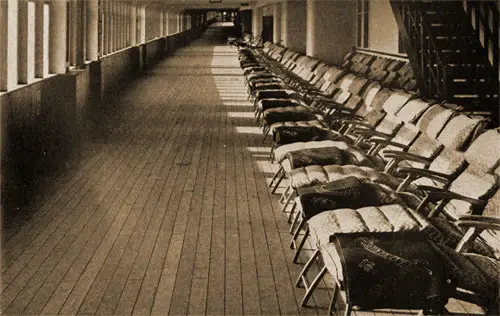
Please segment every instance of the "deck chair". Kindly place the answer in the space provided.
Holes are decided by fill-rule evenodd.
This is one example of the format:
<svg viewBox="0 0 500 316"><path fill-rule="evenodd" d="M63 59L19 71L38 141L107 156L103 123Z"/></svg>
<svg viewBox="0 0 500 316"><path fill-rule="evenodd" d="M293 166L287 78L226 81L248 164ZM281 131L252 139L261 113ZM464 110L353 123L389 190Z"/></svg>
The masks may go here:
<svg viewBox="0 0 500 316"><path fill-rule="evenodd" d="M341 115L341 113L347 113L351 115L355 110L361 106L362 102L361 98L353 93L357 93L361 94L364 89L369 83L368 79L360 77L350 76L348 75L341 79L340 86L348 85L345 89L337 89L337 92L332 99L320 100L318 103L323 106L326 107L335 113L335 115ZM303 106L293 107L280 107L268 109L263 111L262 114L264 125L268 127L267 129L273 124L278 122L297 121L304 121L314 119L314 115L307 115L307 113L311 114L311 109L317 103L313 103L312 107ZM347 82L349 84L343 84Z"/></svg>
<svg viewBox="0 0 500 316"><path fill-rule="evenodd" d="M461 230L466 232L454 250L441 243L437 245L438 252L442 257L446 271L448 271L448 278L455 287L451 297L470 302L481 306L488 315L499 315L500 282L500 192L497 192L487 204L481 216L475 215L465 215L460 217L457 221L457 225ZM491 254L482 254L473 251L473 245L477 243L489 246L491 250Z"/></svg>
<svg viewBox="0 0 500 316"><path fill-rule="evenodd" d="M329 111L326 111L326 115L316 120L308 121L297 121L279 122L269 125L269 132L273 137L272 151L275 147L295 142L301 139L301 141L314 140L305 138L300 132L308 132L308 127L312 129L317 128L321 128L330 129L338 131L335 125L341 125L341 120L346 120L351 118L340 117L335 111L335 108L328 108ZM379 83L375 82L371 82L367 86L361 96L353 96L352 99L347 101L354 105L347 107L349 108L354 107L356 102L361 102L361 104L356 112L351 116L355 116L359 119L366 116L369 110L373 109L372 104L381 87ZM297 131L298 126L303 131ZM324 109L327 105L320 104L318 105L323 105ZM292 135L297 135L297 137Z"/></svg>
<svg viewBox="0 0 500 316"><path fill-rule="evenodd" d="M444 214L446 218L456 219L464 214L474 214L480 212L487 202L493 195L498 188L500 171L500 154L491 152L492 144L498 144L497 149L500 145L500 133L495 129L482 134L464 154L465 159L470 164L453 179L445 175L440 179L429 174L428 178L446 183L443 187L423 185L417 186L420 193L418 198L415 193L405 194L405 204L410 206L418 213L433 218L433 226L439 227L439 231L446 231L448 237L456 234L456 230L450 229L446 222L437 217L440 214ZM315 211L316 215L306 220L308 225L305 236L299 244L295 258L298 258L301 249L309 233L310 228L317 233L316 237L324 233L327 226L321 226L323 221L327 221L329 216L334 213ZM307 216L309 213L302 204L302 215ZM349 177L357 177L351 173ZM305 224L303 220L299 226ZM456 163L454 158L451 162Z"/></svg>
<svg viewBox="0 0 500 316"><path fill-rule="evenodd" d="M360 146L351 146L346 143L326 143L326 141L321 145L320 142L312 143L294 143L288 146L286 145L275 150L276 153L275 158L281 165L272 180L277 179L273 192L285 176L300 165L305 168L304 162L294 163L294 156L296 161L305 161L304 158L311 159L311 164L319 159L324 161L323 165L330 161L339 163L334 154L330 160L330 155L337 153L341 155L345 153L355 159L353 160L346 160L345 163L351 162L367 166L375 167L374 162L379 168L385 165L383 159L376 158L380 149L377 145L372 146L374 150L369 149L365 151ZM394 140L407 146L411 144L418 135L418 127L413 128L412 124L406 125L403 129L403 122L412 123L418 119L432 104L421 99L405 102L406 97L395 102L391 102L392 99L388 98L383 107L388 111L396 111L397 114L387 114L383 117L383 121L377 125L374 132L369 134L379 137L382 135L394 138ZM422 121L433 120L434 111L425 114ZM360 138L353 145L361 144ZM364 124L363 128L368 128L369 125ZM441 128L447 123L443 121ZM375 117L381 117L375 112Z"/></svg>
<svg viewBox="0 0 500 316"><path fill-rule="evenodd" d="M390 92L388 97L386 97L382 105L382 107L385 113L378 111L372 111L370 122L362 121L358 119L356 120L345 120L344 122L345 126L343 127L344 133L342 134L348 134L352 129L360 127L369 128L376 128L386 114L384 113L393 114L398 112L408 101L413 95L395 91L397 92ZM302 142L298 142L277 147L273 152L274 161L278 162L282 161L287 153L289 152L307 148L316 148L320 147L331 146L330 144L315 143L309 142L304 143ZM389 90L385 90L386 93Z"/></svg>
<svg viewBox="0 0 500 316"><path fill-rule="evenodd" d="M490 198L481 215L463 215L457 218L453 224L449 223L450 227L460 228L461 238L457 243L448 244L434 237L438 236L446 238L446 233L433 226L432 218L427 219L426 228L422 229L422 224L412 226L414 230L419 231L423 234L428 234L430 248L437 256L443 267L444 276L446 280L440 280L447 283L449 296L465 301L469 301L482 307L487 315L498 315L500 292L500 237L498 232L500 228L500 190ZM328 242L314 252L301 272L297 281L297 285L305 284L306 292L301 304L305 306L320 280L328 272L334 277L334 290L329 309L330 316L339 300L344 308L344 315L350 315L353 306L345 306L345 297L346 285L337 247L332 243ZM312 283L307 282L305 276L314 262L321 262L320 273L317 274ZM423 311L423 315L429 314L434 315L438 309L438 314L446 313L445 306L447 299L439 301L435 311ZM400 207L396 204L377 208L377 211L383 214ZM366 214L376 209L363 208L359 210ZM400 234L402 239L406 236ZM316 260L319 256L322 260Z"/></svg>

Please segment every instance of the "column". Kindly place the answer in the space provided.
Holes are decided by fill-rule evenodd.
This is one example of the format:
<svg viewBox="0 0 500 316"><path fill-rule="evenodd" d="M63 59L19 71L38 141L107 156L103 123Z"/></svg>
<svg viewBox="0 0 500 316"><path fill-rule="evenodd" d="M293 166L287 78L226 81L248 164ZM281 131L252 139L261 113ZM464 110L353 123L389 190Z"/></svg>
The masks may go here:
<svg viewBox="0 0 500 316"><path fill-rule="evenodd" d="M146 39L146 9L143 5L143 7L140 7L139 14L140 12L139 21L140 22L139 29L139 40L138 38L139 43L144 43Z"/></svg>
<svg viewBox="0 0 500 316"><path fill-rule="evenodd" d="M283 45L297 52L302 53L306 53L306 14L307 6L305 0L284 0L281 4L281 41Z"/></svg>
<svg viewBox="0 0 500 316"><path fill-rule="evenodd" d="M109 40L109 17L108 2L107 0L103 0L102 8L103 12L102 31L102 51L103 55L107 55L109 52L109 48L108 44Z"/></svg>
<svg viewBox="0 0 500 316"><path fill-rule="evenodd" d="M66 0L61 0L59 1L54 1L50 2L50 24L49 28L50 32L49 41L49 73L64 74L66 71L66 57L67 49L66 45L67 31L67 17Z"/></svg>
<svg viewBox="0 0 500 316"><path fill-rule="evenodd" d="M35 56L35 6L34 2L29 2L26 0L20 0L18 4L18 72L18 83L24 84L32 82L34 78Z"/></svg>
<svg viewBox="0 0 500 316"><path fill-rule="evenodd" d="M85 28L83 7L85 4L81 1L71 1L72 9L72 13L71 21L72 25L71 29L72 33L71 40L72 58L71 63L77 67L83 65L85 61L84 58L84 49L85 51L84 42L84 28Z"/></svg>
<svg viewBox="0 0 500 316"><path fill-rule="evenodd" d="M45 14L44 9L44 4L43 0L37 0L35 3L35 77L40 78L44 78L44 70L45 66L46 58L44 50L44 18Z"/></svg>
<svg viewBox="0 0 500 316"><path fill-rule="evenodd" d="M306 51L307 55L335 64L341 64L345 55L356 43L356 2L345 0L332 1L326 0L307 0L307 30Z"/></svg>
<svg viewBox="0 0 500 316"><path fill-rule="evenodd" d="M273 39L275 43L281 43L281 3L277 3L273 5Z"/></svg>
<svg viewBox="0 0 500 316"><path fill-rule="evenodd" d="M9 0L7 1L0 1L0 30L2 30L0 33L0 91L5 91L11 89L17 85L17 58L18 36L18 0Z"/></svg>
<svg viewBox="0 0 500 316"><path fill-rule="evenodd" d="M262 31L262 8L253 8L252 11L252 32L254 36L255 37L259 36L260 38Z"/></svg>
<svg viewBox="0 0 500 316"><path fill-rule="evenodd" d="M130 6L129 25L129 45L134 47L137 43L137 9L135 1L133 1Z"/></svg>
<svg viewBox="0 0 500 316"><path fill-rule="evenodd" d="M177 31L177 17L175 13L169 12L168 13L168 35L175 34Z"/></svg>
<svg viewBox="0 0 500 316"><path fill-rule="evenodd" d="M87 12L87 43L86 48L87 56L87 60L94 61L98 60L98 23L99 19L98 14L98 0L86 0Z"/></svg>

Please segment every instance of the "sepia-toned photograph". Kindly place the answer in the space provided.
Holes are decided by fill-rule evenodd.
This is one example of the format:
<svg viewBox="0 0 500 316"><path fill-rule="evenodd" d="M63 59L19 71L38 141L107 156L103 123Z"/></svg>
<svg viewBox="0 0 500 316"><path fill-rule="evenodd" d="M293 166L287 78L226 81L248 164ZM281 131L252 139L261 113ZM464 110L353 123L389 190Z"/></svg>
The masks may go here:
<svg viewBox="0 0 500 316"><path fill-rule="evenodd" d="M500 315L500 0L0 0L0 150L1 172L0 315L30 316L83 315L123 316L204 315L217 316L260 315L373 316Z"/></svg>

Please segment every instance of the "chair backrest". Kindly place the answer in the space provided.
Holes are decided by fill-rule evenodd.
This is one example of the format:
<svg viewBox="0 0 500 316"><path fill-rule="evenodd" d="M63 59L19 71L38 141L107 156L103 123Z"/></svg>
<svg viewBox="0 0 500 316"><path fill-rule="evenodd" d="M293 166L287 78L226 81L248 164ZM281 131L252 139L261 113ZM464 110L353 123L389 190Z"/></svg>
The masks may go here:
<svg viewBox="0 0 500 316"><path fill-rule="evenodd" d="M493 129L487 131L479 136L471 145L464 155L469 165L449 186L449 190L468 197L476 199L485 200L491 197L495 192L499 185L500 167L500 134L497 129ZM474 209L469 203L459 200L452 200L447 204L445 209L447 213L453 217L458 218L460 215L473 213Z"/></svg>
<svg viewBox="0 0 500 316"><path fill-rule="evenodd" d="M338 85L339 88L346 91L350 91L349 89L351 85L352 85L354 81L358 76L357 76L354 74L348 74L344 76L339 80Z"/></svg>
<svg viewBox="0 0 500 316"><path fill-rule="evenodd" d="M377 81L372 81L367 85L365 90L362 96L364 100L364 103L367 107L371 107L377 95L378 95L382 88L380 84L381 83L375 82Z"/></svg>
<svg viewBox="0 0 500 316"><path fill-rule="evenodd" d="M370 107L375 110L379 111L383 111L383 106L388 98L392 95L393 91L389 89L385 88L383 89L378 91L376 95L373 98L373 99L370 104Z"/></svg>
<svg viewBox="0 0 500 316"><path fill-rule="evenodd" d="M459 114L451 119L445 126L439 134L437 138L442 144L449 148L461 151L465 150L481 129L484 128L484 120L470 118L465 115Z"/></svg>
<svg viewBox="0 0 500 316"><path fill-rule="evenodd" d="M394 114L398 112L403 106L405 104L414 96L410 94L403 91L393 91L391 95L387 98L382 107L385 112L389 114Z"/></svg>
<svg viewBox="0 0 500 316"><path fill-rule="evenodd" d="M495 230L484 230L480 235L481 239L483 239L486 244L493 250L494 256L498 259L500 259L500 232ZM500 218L500 190L497 189L496 193L489 199L487 204L484 209L482 215L490 217Z"/></svg>
<svg viewBox="0 0 500 316"><path fill-rule="evenodd" d="M424 132L432 138L436 138L443 129L454 114L452 110L446 108L438 104L434 104L424 112L416 124L420 131Z"/></svg>
<svg viewBox="0 0 500 316"><path fill-rule="evenodd" d="M419 98L417 99L412 99L407 102L403 107L401 107L399 111L394 114L403 121L409 123L413 123L417 121L422 115L433 103Z"/></svg>
<svg viewBox="0 0 500 316"><path fill-rule="evenodd" d="M370 82L370 80L362 76L357 76L349 86L348 89L351 93L355 95L362 96L362 94Z"/></svg>
<svg viewBox="0 0 500 316"><path fill-rule="evenodd" d="M345 70L338 68L334 66L332 66L325 72L324 79L330 83L335 83L339 81L345 74L346 73Z"/></svg>
<svg viewBox="0 0 500 316"><path fill-rule="evenodd" d="M391 62L391 60L386 58L380 57L382 58L376 58L373 62L370 67L372 71L375 70L386 70L386 69L389 65Z"/></svg>
<svg viewBox="0 0 500 316"><path fill-rule="evenodd" d="M401 60L399 60L393 59L390 64L386 67L386 70L391 71L397 71L406 64L406 62Z"/></svg>
<svg viewBox="0 0 500 316"><path fill-rule="evenodd" d="M324 83L323 78L324 74L325 74L329 67L328 65L322 62L320 62L313 72L314 76L314 79L310 83L318 88ZM321 85L320 83L318 87L318 84L321 80Z"/></svg>

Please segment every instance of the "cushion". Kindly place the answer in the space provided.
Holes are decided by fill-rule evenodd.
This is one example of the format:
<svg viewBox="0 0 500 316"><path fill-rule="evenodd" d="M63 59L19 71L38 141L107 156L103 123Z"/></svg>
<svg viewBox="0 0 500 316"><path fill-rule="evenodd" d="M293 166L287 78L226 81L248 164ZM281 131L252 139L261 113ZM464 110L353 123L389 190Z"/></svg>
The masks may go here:
<svg viewBox="0 0 500 316"><path fill-rule="evenodd" d="M355 165L371 167L382 170L384 168L385 164L382 159L368 155L363 151L358 148L349 146L342 146L342 148L336 147L329 147L306 149L301 150L288 153L287 156L288 164L286 165L284 160L283 166L287 172L291 171L293 169L314 165L326 166L327 165Z"/></svg>
<svg viewBox="0 0 500 316"><path fill-rule="evenodd" d="M320 166L314 165L305 167L293 169L290 174L290 184L295 189L307 186L317 185L336 181L347 177L352 176L362 179L366 179L376 183L384 184L396 190L400 183L400 180L386 173L368 167L352 165L343 165L345 166L334 165Z"/></svg>
<svg viewBox="0 0 500 316"><path fill-rule="evenodd" d="M363 207L358 209L346 208L324 211L310 218L307 222L310 230L311 238L311 242L319 249L325 246L332 241L331 236L337 233L376 232L422 231L429 228L430 225L426 218L417 212L400 204L390 204L388 205Z"/></svg>

